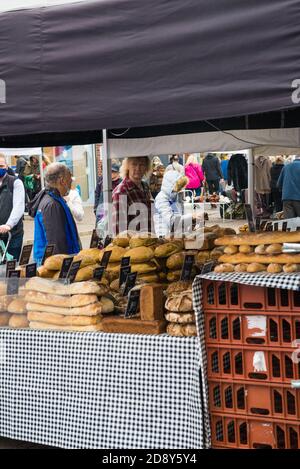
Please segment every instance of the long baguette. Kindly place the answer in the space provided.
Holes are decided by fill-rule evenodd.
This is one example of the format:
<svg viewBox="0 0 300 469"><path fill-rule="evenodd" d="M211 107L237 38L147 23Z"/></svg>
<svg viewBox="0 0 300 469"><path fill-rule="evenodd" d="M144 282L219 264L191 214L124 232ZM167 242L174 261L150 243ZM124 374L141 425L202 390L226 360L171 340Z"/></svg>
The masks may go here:
<svg viewBox="0 0 300 469"><path fill-rule="evenodd" d="M221 246L244 245L254 245L252 246L263 244L291 243L300 243L300 231L292 232L281 232L268 232L256 233L242 234L230 236L224 236L219 238L215 240L215 245Z"/></svg>
<svg viewBox="0 0 300 469"><path fill-rule="evenodd" d="M300 254L286 254L270 255L264 254L260 255L255 253L249 254L238 253L233 255L228 255L224 254L219 258L219 262L222 263L238 264L243 263L253 263L268 264L272 263L283 264L300 264Z"/></svg>
<svg viewBox="0 0 300 469"><path fill-rule="evenodd" d="M100 323L102 319L101 315L93 316L65 316L57 314L50 313L46 313L34 311L30 311L28 314L28 320L31 322L36 322L34 321L43 322L49 324L60 325L64 326L68 325L79 326L85 326L94 325Z"/></svg>
<svg viewBox="0 0 300 469"><path fill-rule="evenodd" d="M37 321L31 321L28 326L32 329L44 329L48 330L69 331L83 332L94 331L102 331L103 329L102 323L86 326L78 326L70 325L66 326L49 324Z"/></svg>
<svg viewBox="0 0 300 469"><path fill-rule="evenodd" d="M67 308L51 306L35 303L27 303L26 306L27 311L32 311L44 313L51 313L60 315L65 316L95 316L102 313L102 306L101 301L97 303L86 306L73 308Z"/></svg>

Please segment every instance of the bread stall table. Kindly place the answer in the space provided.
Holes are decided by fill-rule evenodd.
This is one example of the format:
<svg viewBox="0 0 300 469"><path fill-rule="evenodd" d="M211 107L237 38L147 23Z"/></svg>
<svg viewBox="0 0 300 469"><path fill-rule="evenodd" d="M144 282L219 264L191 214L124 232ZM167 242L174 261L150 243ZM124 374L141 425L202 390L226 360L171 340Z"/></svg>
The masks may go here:
<svg viewBox="0 0 300 469"><path fill-rule="evenodd" d="M98 332L66 332L2 328L0 332L0 436L64 448L150 448L174 449L183 448L203 448L206 444L205 428L203 420L199 366L198 338L178 338L165 335L155 336L104 333Z"/></svg>

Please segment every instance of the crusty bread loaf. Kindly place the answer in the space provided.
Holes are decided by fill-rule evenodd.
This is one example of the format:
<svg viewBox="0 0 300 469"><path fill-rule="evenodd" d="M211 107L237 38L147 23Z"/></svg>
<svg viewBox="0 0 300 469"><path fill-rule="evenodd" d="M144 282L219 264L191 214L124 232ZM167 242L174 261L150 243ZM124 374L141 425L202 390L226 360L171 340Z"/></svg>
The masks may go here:
<svg viewBox="0 0 300 469"><path fill-rule="evenodd" d="M225 247L223 246L218 246L220 247L216 247L211 251L210 251L210 259L213 260L217 260L219 259L221 255L223 255ZM209 252L209 251L200 251L199 255L202 252Z"/></svg>
<svg viewBox="0 0 300 469"><path fill-rule="evenodd" d="M147 246L140 246L131 249L127 251L125 255L126 257L130 257L130 260L131 264L136 264L147 263L153 259L154 255L154 250ZM132 241L133 237L131 240Z"/></svg>
<svg viewBox="0 0 300 469"><path fill-rule="evenodd" d="M46 259L43 266L46 270L51 271L57 271L61 269L64 259L71 257L65 254L58 254L50 256Z"/></svg>
<svg viewBox="0 0 300 469"><path fill-rule="evenodd" d="M157 236L153 233L137 233L139 234L134 234L131 238L129 242L130 248L132 249L143 246L151 246L155 245L158 241L158 240Z"/></svg>
<svg viewBox="0 0 300 469"><path fill-rule="evenodd" d="M54 278L54 277L57 272L58 271L53 270L49 270L44 266L39 266L37 270L38 276L42 277L43 278Z"/></svg>
<svg viewBox="0 0 300 469"><path fill-rule="evenodd" d="M256 246L254 250L255 253L258 254L266 254L266 246L263 244L259 244L261 245Z"/></svg>
<svg viewBox="0 0 300 469"><path fill-rule="evenodd" d="M194 250L187 250L176 253L172 255L168 258L166 263L166 267L171 270L178 270L182 268L186 255L194 255L196 261L196 256L198 255L198 251ZM208 252L206 251L202 251L206 253ZM209 258L209 253L208 256L206 259ZM205 257L204 255L203 258Z"/></svg>
<svg viewBox="0 0 300 469"><path fill-rule="evenodd" d="M269 254L277 254L282 253L283 247L283 245L278 243L274 244L272 244L267 246L266 249L266 253Z"/></svg>
<svg viewBox="0 0 300 469"><path fill-rule="evenodd" d="M169 323L167 327L167 334L173 336L180 337L197 336L197 332L196 325L192 324L188 324L184 325L179 324Z"/></svg>
<svg viewBox="0 0 300 469"><path fill-rule="evenodd" d="M236 264L243 263L251 263L255 262L264 264L277 263L282 264L291 263L300 264L300 254L287 254L281 253L283 254L273 255L267 254L263 255L255 254L256 253L246 254L239 253L232 255L228 255L224 254L219 258L219 262Z"/></svg>
<svg viewBox="0 0 300 469"><path fill-rule="evenodd" d="M268 273L281 273L283 269L283 268L282 264L274 263L272 263L268 265L267 270Z"/></svg>
<svg viewBox="0 0 300 469"><path fill-rule="evenodd" d="M246 272L247 270L248 264L244 263L240 263L242 264L237 264L234 268L235 272Z"/></svg>
<svg viewBox="0 0 300 469"><path fill-rule="evenodd" d="M111 246L113 247L108 246L100 252L99 259L101 261L103 256L105 252L111 252L111 255L109 261L111 263L118 263L121 261L122 257L126 255L126 249L120 246Z"/></svg>
<svg viewBox="0 0 300 469"><path fill-rule="evenodd" d="M91 264L93 265L86 266L82 268L79 269L77 273L75 278L75 282L79 282L84 281L91 280L93 279L94 271L100 265L96 264Z"/></svg>
<svg viewBox="0 0 300 469"><path fill-rule="evenodd" d="M31 321L28 326L32 329L40 329L51 330L64 331L69 332L67 331L83 332L98 331L98 332L103 330L102 326L102 322L99 323L94 325L82 326L69 325L65 326L61 325L57 325L36 321Z"/></svg>
<svg viewBox="0 0 300 469"><path fill-rule="evenodd" d="M292 273L299 272L300 270L300 265L298 264L289 263L283 266L283 271L286 273Z"/></svg>
<svg viewBox="0 0 300 469"><path fill-rule="evenodd" d="M12 328L28 328L29 326L29 322L27 316L27 314L14 314L10 317L9 321L8 326Z"/></svg>
<svg viewBox="0 0 300 469"><path fill-rule="evenodd" d="M71 308L85 306L99 302L97 295L88 294L86 295L82 295L62 296L33 291L27 291L25 298L25 303L35 303L54 306L58 307Z"/></svg>
<svg viewBox="0 0 300 469"><path fill-rule="evenodd" d="M138 280L139 282L150 283L155 284L153 283L158 283L163 277L166 278L166 274L162 272L161 272L159 276L157 273L139 274L138 276Z"/></svg>
<svg viewBox="0 0 300 469"><path fill-rule="evenodd" d="M190 281L178 281L168 286L167 291L167 296L171 296L173 294L177 294L181 292L192 292L192 282Z"/></svg>
<svg viewBox="0 0 300 469"><path fill-rule="evenodd" d="M164 302L163 287L157 284L155 285L146 285L141 288L140 299L140 309L141 319L146 321L159 320L163 320L164 306Z"/></svg>
<svg viewBox="0 0 300 469"><path fill-rule="evenodd" d="M97 248L87 248L89 249L84 249L80 251L79 256L81 256L91 258L94 260L94 263L99 263L100 252L102 252Z"/></svg>
<svg viewBox="0 0 300 469"><path fill-rule="evenodd" d="M195 323L195 316L194 312L178 313L171 312L167 311L165 315L166 320L171 323L184 324L188 324Z"/></svg>
<svg viewBox="0 0 300 469"><path fill-rule="evenodd" d="M7 310L8 312L8 307L11 302L12 301L13 301L15 297L14 296L2 295L4 296L0 296L0 311L6 312Z"/></svg>
<svg viewBox="0 0 300 469"><path fill-rule="evenodd" d="M172 294L172 296L168 297L166 302L165 305L166 309L172 312L189 312L193 310L192 292L184 292L176 294Z"/></svg>
<svg viewBox="0 0 300 469"><path fill-rule="evenodd" d="M231 246L226 246L224 249L224 253L227 254L234 254L238 252L238 246L233 246L229 245Z"/></svg>
<svg viewBox="0 0 300 469"><path fill-rule="evenodd" d="M100 301L101 307L101 313L104 314L108 314L113 312L114 310L114 303L111 299L104 296L103 296Z"/></svg>
<svg viewBox="0 0 300 469"><path fill-rule="evenodd" d="M246 244L255 246L260 244L295 243L300 243L300 231L290 232L282 232L278 231L276 232L248 233L230 236L226 236L216 239L215 242L216 245L244 245Z"/></svg>
<svg viewBox="0 0 300 469"><path fill-rule="evenodd" d="M21 299L17 298L13 300L12 300L8 306L8 312L14 314L24 314L27 312L26 307L26 303L24 299Z"/></svg>
<svg viewBox="0 0 300 469"><path fill-rule="evenodd" d="M253 247L249 245L243 245L239 246L239 252L246 254L248 254L254 251ZM229 253L227 252L226 252L227 255ZM225 251L223 252L225 253Z"/></svg>
<svg viewBox="0 0 300 469"><path fill-rule="evenodd" d="M64 325L84 326L97 324L101 322L102 317L101 315L91 316L66 316L58 314L34 311L28 311L28 321L36 321L41 322L58 325Z"/></svg>
<svg viewBox="0 0 300 469"><path fill-rule="evenodd" d="M171 256L171 255L181 251L184 249L184 245L183 241L179 242L175 241L177 242L171 242L163 244L155 248L155 256L159 258L163 258Z"/></svg>
<svg viewBox="0 0 300 469"><path fill-rule="evenodd" d="M27 311L45 312L63 315L70 316L74 315L81 316L94 316L102 313L102 304L99 302L86 306L71 308L58 307L41 304L35 303L27 303L26 305Z"/></svg>
<svg viewBox="0 0 300 469"><path fill-rule="evenodd" d="M7 312L0 312L0 327L4 327L8 325L9 321L11 315Z"/></svg>
<svg viewBox="0 0 300 469"><path fill-rule="evenodd" d="M90 294L95 294L99 296L104 295L107 291L107 287L103 285L99 285L95 282L91 281L81 282L74 283L70 285L65 285L61 282L54 282L50 280L37 277L34 277L27 281L25 286L26 290L31 290L39 292L48 293L58 295L63 295Z"/></svg>
<svg viewBox="0 0 300 469"><path fill-rule="evenodd" d="M132 273L136 272L139 274L149 273L152 272L157 271L158 267L157 266L154 262L148 262L150 263L132 264L131 267L131 271Z"/></svg>
<svg viewBox="0 0 300 469"><path fill-rule="evenodd" d="M250 263L247 267L247 272L252 273L260 272L265 271L266 271L266 267L265 265L260 263L254 262L255 263Z"/></svg>
<svg viewBox="0 0 300 469"><path fill-rule="evenodd" d="M232 264L226 263L221 264L216 266L215 265L214 272L219 273L224 273L233 272L234 270L234 266Z"/></svg>
<svg viewBox="0 0 300 469"><path fill-rule="evenodd" d="M209 260L211 256L211 252L207 250L202 250L204 251L199 251L195 258L195 261L197 265L201 265L205 263ZM220 256L223 252L223 249L221 253Z"/></svg>

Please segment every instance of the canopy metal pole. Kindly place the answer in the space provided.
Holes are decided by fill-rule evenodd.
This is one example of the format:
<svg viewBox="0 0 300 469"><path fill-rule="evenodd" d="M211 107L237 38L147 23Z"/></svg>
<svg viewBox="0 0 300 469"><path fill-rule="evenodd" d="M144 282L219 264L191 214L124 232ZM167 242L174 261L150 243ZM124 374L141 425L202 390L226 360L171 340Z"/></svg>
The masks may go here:
<svg viewBox="0 0 300 469"><path fill-rule="evenodd" d="M251 149L247 150L248 158L248 202L251 206L254 215L255 202L254 187L254 156L253 151L254 150Z"/></svg>
<svg viewBox="0 0 300 469"><path fill-rule="evenodd" d="M102 153L102 160L103 182L103 199L105 215L107 218L107 230L106 235L113 236L112 217L112 188L111 165L111 160L109 156L108 142L107 137L107 130L103 128L102 133L103 138Z"/></svg>
<svg viewBox="0 0 300 469"><path fill-rule="evenodd" d="M41 147L41 152L39 156L39 160L40 174L41 188L44 189L45 187L44 173L43 168L43 147Z"/></svg>

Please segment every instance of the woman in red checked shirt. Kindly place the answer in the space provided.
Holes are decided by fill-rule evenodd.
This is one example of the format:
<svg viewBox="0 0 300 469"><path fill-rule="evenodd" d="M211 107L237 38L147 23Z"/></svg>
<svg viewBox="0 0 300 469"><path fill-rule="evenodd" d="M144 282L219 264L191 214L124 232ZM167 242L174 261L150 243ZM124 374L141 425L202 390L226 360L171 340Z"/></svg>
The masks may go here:
<svg viewBox="0 0 300 469"><path fill-rule="evenodd" d="M146 157L130 157L124 159L120 170L120 174L123 179L121 183L117 186L113 192L112 198L113 202L113 234L116 235L125 230L131 230L137 232L154 232L153 212L154 208L154 202L148 185L143 179L150 170L150 160Z"/></svg>

